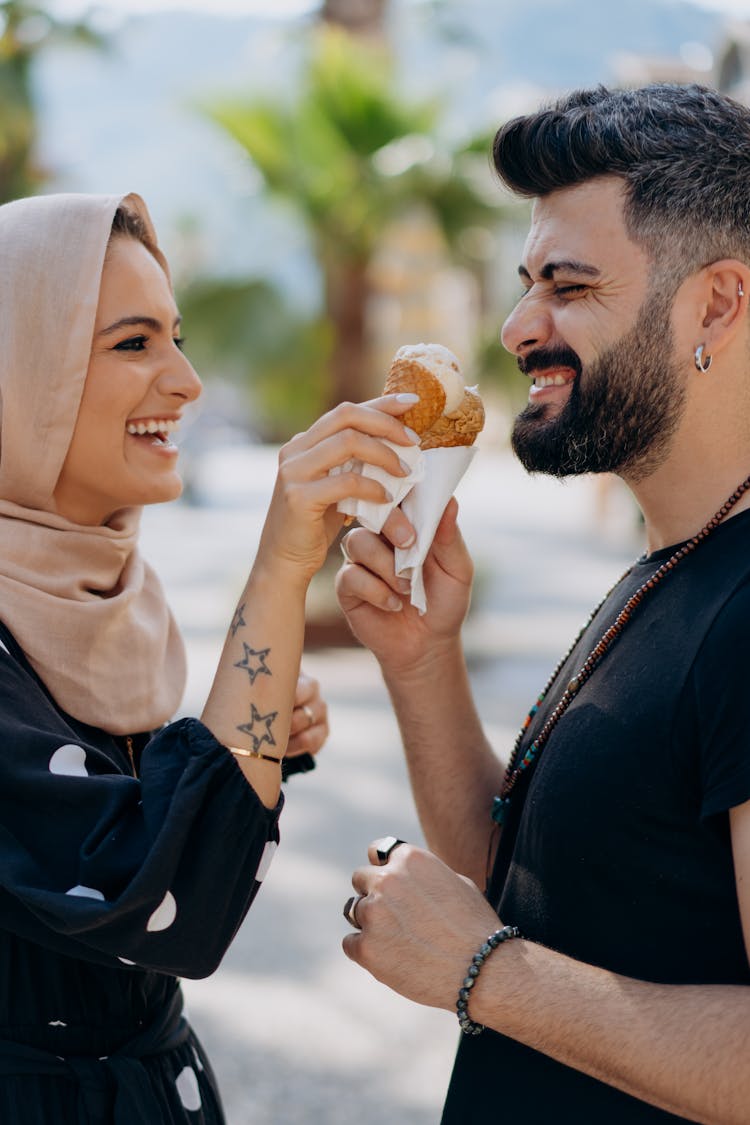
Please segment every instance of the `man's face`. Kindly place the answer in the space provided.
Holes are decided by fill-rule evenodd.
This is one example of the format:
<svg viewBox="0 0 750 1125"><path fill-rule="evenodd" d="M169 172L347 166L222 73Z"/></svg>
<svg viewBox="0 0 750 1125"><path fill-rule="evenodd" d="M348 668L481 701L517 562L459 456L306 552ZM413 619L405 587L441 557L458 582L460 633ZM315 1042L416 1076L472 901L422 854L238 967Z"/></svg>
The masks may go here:
<svg viewBox="0 0 750 1125"><path fill-rule="evenodd" d="M623 190L620 180L605 177L537 200L519 274L526 291L503 327L503 344L518 357L519 368L533 380L528 405L515 421L512 446L526 469L560 476L613 470L632 480L643 478L663 461L684 409L685 386L674 366L670 317L672 296L648 289L653 268L643 250L628 237L622 215Z"/></svg>

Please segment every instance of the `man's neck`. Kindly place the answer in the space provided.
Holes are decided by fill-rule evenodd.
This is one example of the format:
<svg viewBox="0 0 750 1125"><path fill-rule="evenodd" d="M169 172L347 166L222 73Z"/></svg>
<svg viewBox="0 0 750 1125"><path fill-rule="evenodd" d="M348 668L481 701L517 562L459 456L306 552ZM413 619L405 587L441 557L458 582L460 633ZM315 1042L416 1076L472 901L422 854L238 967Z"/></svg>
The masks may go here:
<svg viewBox="0 0 750 1125"><path fill-rule="evenodd" d="M640 507L644 517L649 552L683 542L699 532L745 479L750 477L750 443L742 450L718 449L715 444L702 449L691 448L682 456L675 450L663 465L647 477L635 482L624 478ZM727 519L750 507L750 493L746 493L733 508Z"/></svg>

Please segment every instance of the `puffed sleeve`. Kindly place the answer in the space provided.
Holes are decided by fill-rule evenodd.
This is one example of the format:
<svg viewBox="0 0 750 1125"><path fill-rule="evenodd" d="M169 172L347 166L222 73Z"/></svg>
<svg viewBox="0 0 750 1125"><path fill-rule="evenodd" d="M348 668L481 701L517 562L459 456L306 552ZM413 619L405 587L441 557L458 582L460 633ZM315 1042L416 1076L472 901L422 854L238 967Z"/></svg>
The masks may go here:
<svg viewBox="0 0 750 1125"><path fill-rule="evenodd" d="M217 967L259 889L279 839L278 824L283 798L272 811L264 807L231 755L197 719L183 719L160 730L142 750L140 777L128 776L109 736L92 730L85 737L60 714L30 672L0 646L0 906L3 928L71 956L117 965L131 965L189 977L207 976Z"/></svg>

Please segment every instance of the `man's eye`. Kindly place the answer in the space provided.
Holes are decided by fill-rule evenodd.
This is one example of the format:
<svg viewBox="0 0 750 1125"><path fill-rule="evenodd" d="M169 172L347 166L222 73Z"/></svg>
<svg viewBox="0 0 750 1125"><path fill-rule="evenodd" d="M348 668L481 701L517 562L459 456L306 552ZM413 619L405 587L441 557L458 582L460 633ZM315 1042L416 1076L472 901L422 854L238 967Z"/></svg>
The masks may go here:
<svg viewBox="0 0 750 1125"><path fill-rule="evenodd" d="M587 286L580 284L570 284L572 285L558 286L555 289L555 296L562 297L571 296L583 293L587 288Z"/></svg>
<svg viewBox="0 0 750 1125"><path fill-rule="evenodd" d="M132 351L139 352L145 349L147 338L142 335L138 335L119 342L115 345L113 350Z"/></svg>

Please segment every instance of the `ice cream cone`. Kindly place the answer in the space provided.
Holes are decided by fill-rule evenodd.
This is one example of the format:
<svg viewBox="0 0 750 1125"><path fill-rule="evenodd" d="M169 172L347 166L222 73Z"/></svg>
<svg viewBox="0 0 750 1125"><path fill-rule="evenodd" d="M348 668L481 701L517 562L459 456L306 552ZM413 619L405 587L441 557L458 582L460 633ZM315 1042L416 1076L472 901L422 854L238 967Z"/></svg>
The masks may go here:
<svg viewBox="0 0 750 1125"><path fill-rule="evenodd" d="M452 447L472 445L484 426L485 414L483 403L475 388L466 388L460 407L454 412L440 415L431 426L422 435L420 445L423 450L441 447Z"/></svg>
<svg viewBox="0 0 750 1125"><path fill-rule="evenodd" d="M446 393L439 380L421 364L409 359L395 359L391 366L384 387L384 394L404 392L417 393L421 401L398 417L400 421L420 435L430 428L441 415L446 401Z"/></svg>

